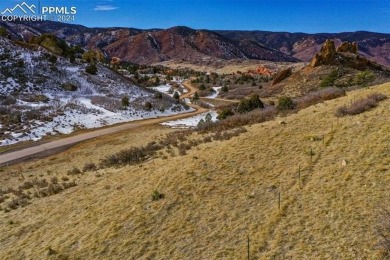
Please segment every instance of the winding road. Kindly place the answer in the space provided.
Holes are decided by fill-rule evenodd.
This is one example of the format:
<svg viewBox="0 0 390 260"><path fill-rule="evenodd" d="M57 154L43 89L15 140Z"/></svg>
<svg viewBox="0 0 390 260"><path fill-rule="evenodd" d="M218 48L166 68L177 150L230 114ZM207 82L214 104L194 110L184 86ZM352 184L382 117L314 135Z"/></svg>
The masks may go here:
<svg viewBox="0 0 390 260"><path fill-rule="evenodd" d="M0 155L0 166L15 164L26 160L43 157L57 153L66 149L78 143L105 135L111 134L126 130L148 125L158 124L163 122L191 117L208 111L208 109L202 108L196 105L189 104L195 111L183 114L144 120L140 121L135 121L112 126L101 129L93 130L89 131L89 132L69 137L65 137L61 139L41 144L31 147L15 151L7 152ZM192 96L197 90L187 82L183 82L183 86L189 90L188 92L181 96L182 99Z"/></svg>

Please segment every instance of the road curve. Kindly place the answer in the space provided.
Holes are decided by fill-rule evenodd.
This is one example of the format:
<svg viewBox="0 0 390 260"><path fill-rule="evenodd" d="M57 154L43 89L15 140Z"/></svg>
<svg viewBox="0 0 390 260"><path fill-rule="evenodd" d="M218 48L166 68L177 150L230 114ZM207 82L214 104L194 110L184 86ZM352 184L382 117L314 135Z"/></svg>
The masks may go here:
<svg viewBox="0 0 390 260"><path fill-rule="evenodd" d="M203 113L209 110L195 105L189 105L196 110L195 111L187 113L164 117L139 121L135 121L112 126L113 127L107 127L102 129L92 130L86 133L64 138L46 143L23 149L16 151L0 154L0 166L13 164L30 159L44 157L61 151L83 141L88 140L102 136L115 133L129 129L149 125L158 124L167 121L175 120L189 117ZM183 94L182 99L191 96L197 90L184 82L183 85L190 91L184 96Z"/></svg>

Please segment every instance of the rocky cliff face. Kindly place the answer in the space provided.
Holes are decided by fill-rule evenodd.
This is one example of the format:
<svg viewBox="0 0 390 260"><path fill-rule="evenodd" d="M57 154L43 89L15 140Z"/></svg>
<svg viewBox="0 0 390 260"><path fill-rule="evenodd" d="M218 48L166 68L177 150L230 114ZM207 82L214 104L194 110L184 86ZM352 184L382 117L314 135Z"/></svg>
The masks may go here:
<svg viewBox="0 0 390 260"><path fill-rule="evenodd" d="M310 64L310 66L315 67L322 65L331 65L335 62L336 50L335 45L333 40L328 39L324 44L321 49L319 53L315 54Z"/></svg>
<svg viewBox="0 0 390 260"><path fill-rule="evenodd" d="M358 46L356 42L351 43L349 42L343 42L336 50L334 40L327 39L323 45L319 53L316 53L311 61L310 66L314 68L323 65L340 65L351 68L359 70L373 69L376 70L385 70L382 66L375 62L374 62L359 54L358 50Z"/></svg>

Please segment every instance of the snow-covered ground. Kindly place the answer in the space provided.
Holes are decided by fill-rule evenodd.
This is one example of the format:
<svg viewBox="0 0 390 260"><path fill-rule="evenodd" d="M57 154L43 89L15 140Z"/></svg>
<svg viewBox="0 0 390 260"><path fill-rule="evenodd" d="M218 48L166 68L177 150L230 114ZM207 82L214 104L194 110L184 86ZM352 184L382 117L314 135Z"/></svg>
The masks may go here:
<svg viewBox="0 0 390 260"><path fill-rule="evenodd" d="M206 96L206 98L210 98L213 99L217 98L217 97L219 94L219 92L222 87L213 87L214 91L213 93L208 96Z"/></svg>
<svg viewBox="0 0 390 260"><path fill-rule="evenodd" d="M195 110L191 108L186 110L183 105L168 97L155 98L155 93L132 84L104 66L98 65L98 75L91 75L85 72L87 64L81 62L71 63L68 59L58 56L55 62L50 60L51 54L42 48L38 51L27 49L13 43L7 39L0 37L0 52L5 58L0 61L0 146L10 145L23 141L38 140L47 135L62 134L68 134L79 128L96 128L113 124L190 112ZM127 97L129 102L128 106L124 105L122 100ZM181 79L175 79L176 83L181 83Z"/></svg>
<svg viewBox="0 0 390 260"><path fill-rule="evenodd" d="M166 85L162 85L155 87L151 87L151 89L152 89L159 92L163 93L172 97L174 97L173 96L176 90L181 96L184 93L188 93L188 90L185 88L180 84L179 83L179 88L174 88L169 84L164 84Z"/></svg>
<svg viewBox="0 0 390 260"><path fill-rule="evenodd" d="M13 144L24 141L36 141L47 135L60 134L69 134L78 128L86 128L88 129L97 128L118 123L129 122L139 120L173 115L186 112L195 111L192 108L178 112L171 109L162 112L157 110L145 111L141 111L129 108L129 109L118 112L112 112L98 106L93 105L90 99L84 98L77 98L72 100L72 102L78 104L82 109L66 109L62 114L55 117L50 122L45 122L37 120L32 121L28 127L24 127L25 131L11 132L4 132L11 137L1 140L0 141L0 146L4 146ZM67 101L63 100L61 104L66 105Z"/></svg>
<svg viewBox="0 0 390 260"><path fill-rule="evenodd" d="M193 128L197 126L199 122L203 119L204 121L206 118L207 114L210 114L212 118L212 121L217 121L217 117L218 115L216 111L211 111L209 112L204 113L191 117L182 119L171 121L166 121L168 122L161 123L161 125L168 126L174 128Z"/></svg>

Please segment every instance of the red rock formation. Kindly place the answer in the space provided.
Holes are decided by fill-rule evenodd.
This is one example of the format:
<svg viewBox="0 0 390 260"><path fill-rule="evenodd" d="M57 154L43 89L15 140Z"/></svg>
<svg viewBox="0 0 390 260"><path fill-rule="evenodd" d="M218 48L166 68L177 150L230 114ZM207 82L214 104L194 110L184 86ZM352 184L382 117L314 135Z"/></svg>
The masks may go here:
<svg viewBox="0 0 390 260"><path fill-rule="evenodd" d="M358 54L358 47L356 42L351 43L349 42L343 42L337 49L336 51L339 52L349 52L354 54Z"/></svg>
<svg viewBox="0 0 390 260"><path fill-rule="evenodd" d="M319 53L315 54L310 64L312 67L316 67L322 65L331 65L334 61L336 53L336 50L335 45L333 40L328 39L324 44L321 49Z"/></svg>
<svg viewBox="0 0 390 260"><path fill-rule="evenodd" d="M253 74L257 74L266 76L270 76L274 73L272 71L267 68L263 66L258 67L256 70L252 69L254 70L249 70L248 73Z"/></svg>

